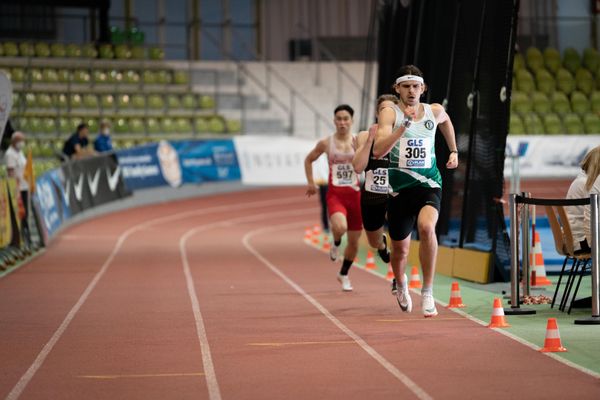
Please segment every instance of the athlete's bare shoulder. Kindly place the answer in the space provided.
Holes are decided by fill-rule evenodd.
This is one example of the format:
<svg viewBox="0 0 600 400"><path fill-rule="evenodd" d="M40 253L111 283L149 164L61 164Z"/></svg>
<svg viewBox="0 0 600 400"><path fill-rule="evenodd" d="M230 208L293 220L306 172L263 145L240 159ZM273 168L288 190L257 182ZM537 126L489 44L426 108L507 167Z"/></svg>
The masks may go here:
<svg viewBox="0 0 600 400"><path fill-rule="evenodd" d="M378 123L381 125L393 125L394 122L396 118L396 108L392 107L383 107L378 113Z"/></svg>
<svg viewBox="0 0 600 400"><path fill-rule="evenodd" d="M441 104L437 103L433 103L430 105L433 113L438 123L445 122L448 118L448 116L444 108Z"/></svg>

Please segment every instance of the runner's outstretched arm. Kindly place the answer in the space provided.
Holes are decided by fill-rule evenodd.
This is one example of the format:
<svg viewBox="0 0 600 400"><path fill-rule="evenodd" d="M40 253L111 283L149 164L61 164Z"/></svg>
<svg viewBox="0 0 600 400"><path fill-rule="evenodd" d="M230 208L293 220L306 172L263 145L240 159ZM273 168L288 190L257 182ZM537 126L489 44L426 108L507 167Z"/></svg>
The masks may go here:
<svg viewBox="0 0 600 400"><path fill-rule="evenodd" d="M357 149L354 156L352 164L356 173L359 174L363 172L368 164L370 151L375 135L377 131L377 125L375 124L367 131L363 131L359 132L357 139Z"/></svg>
<svg viewBox="0 0 600 400"><path fill-rule="evenodd" d="M434 103L432 106L432 110L438 123L438 127L443 135L449 149L451 153L446 164L446 168L451 169L455 169L458 165L458 154L454 128L449 116L440 104Z"/></svg>
<svg viewBox="0 0 600 400"><path fill-rule="evenodd" d="M318 189L314 182L312 163L318 159L321 155L327 151L327 143L325 139L318 141L315 147L308 154L305 159L304 164L305 173L308 185L307 187L306 194L309 197L317 193Z"/></svg>
<svg viewBox="0 0 600 400"><path fill-rule="evenodd" d="M399 128L394 131L393 127L396 117L396 112L393 108L387 107L381 110L378 115L378 126L373 153L376 158L380 158L388 154L396 143L403 135L409 123L404 122ZM413 107L407 107L404 113L414 119L414 112L415 114Z"/></svg>

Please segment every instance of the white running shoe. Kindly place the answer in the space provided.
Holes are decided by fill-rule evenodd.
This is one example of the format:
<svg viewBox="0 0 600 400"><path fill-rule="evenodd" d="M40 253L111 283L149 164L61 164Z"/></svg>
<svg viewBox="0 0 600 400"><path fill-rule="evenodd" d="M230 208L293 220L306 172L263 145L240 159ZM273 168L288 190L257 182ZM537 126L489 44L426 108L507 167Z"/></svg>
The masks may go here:
<svg viewBox="0 0 600 400"><path fill-rule="evenodd" d="M342 275L338 273L338 278L337 276L338 281L342 284L342 290L345 291L352 291L353 289L349 277L346 275Z"/></svg>
<svg viewBox="0 0 600 400"><path fill-rule="evenodd" d="M435 302L434 298L432 294L423 294L422 297L422 308L424 316L425 317L432 317L437 315L438 313L437 308L436 310Z"/></svg>
<svg viewBox="0 0 600 400"><path fill-rule="evenodd" d="M332 244L330 248L330 253L329 251L330 257L330 259L335 262L338 259L339 255L339 247L334 244Z"/></svg>
<svg viewBox="0 0 600 400"><path fill-rule="evenodd" d="M402 287L398 286L398 289L396 295L397 301L402 311L411 313L412 309L412 300L408 288L408 281L406 275L404 275L405 281L405 285Z"/></svg>

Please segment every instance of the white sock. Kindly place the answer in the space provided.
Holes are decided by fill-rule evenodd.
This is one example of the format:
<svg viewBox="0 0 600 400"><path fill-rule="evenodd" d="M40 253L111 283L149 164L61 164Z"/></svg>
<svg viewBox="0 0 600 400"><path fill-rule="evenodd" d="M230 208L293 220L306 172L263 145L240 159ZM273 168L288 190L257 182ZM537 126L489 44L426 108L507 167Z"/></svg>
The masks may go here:
<svg viewBox="0 0 600 400"><path fill-rule="evenodd" d="M421 295L432 295L432 287L423 287L421 291Z"/></svg>

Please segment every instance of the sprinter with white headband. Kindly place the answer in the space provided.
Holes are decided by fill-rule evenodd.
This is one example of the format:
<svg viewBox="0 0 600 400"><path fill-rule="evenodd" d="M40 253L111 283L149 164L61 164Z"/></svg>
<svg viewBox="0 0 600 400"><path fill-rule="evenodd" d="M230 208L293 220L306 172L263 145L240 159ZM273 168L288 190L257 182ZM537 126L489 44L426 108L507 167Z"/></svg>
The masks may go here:
<svg viewBox="0 0 600 400"><path fill-rule="evenodd" d="M420 240L419 257L423 272L422 309L425 318L438 315L432 291L438 245L435 230L441 204L441 191L442 179L436 164L435 145L436 127L440 128L450 152L446 167L452 170L458 166L458 154L453 125L442 105L420 103L420 98L426 89L421 71L413 65L401 67L394 88L400 99L400 108L383 108L378 115L378 129L373 152L376 158L390 153L389 179L392 192L388 206L388 217L389 231L392 242L392 268L398 284L397 301L403 311L410 312L412 308L412 301L409 294L407 278L405 273L412 231L416 222ZM403 128L395 129L400 124Z"/></svg>

